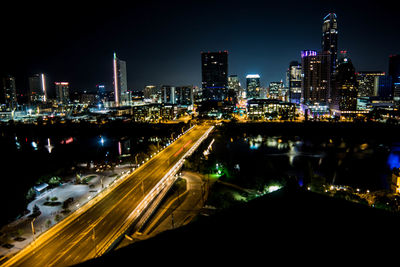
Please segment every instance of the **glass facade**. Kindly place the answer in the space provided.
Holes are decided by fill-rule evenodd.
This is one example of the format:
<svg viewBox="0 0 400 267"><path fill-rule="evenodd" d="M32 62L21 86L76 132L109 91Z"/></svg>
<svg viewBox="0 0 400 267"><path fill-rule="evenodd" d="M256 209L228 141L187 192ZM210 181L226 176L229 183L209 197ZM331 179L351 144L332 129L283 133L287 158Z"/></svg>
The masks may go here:
<svg viewBox="0 0 400 267"><path fill-rule="evenodd" d="M300 104L301 96L301 79L302 67L300 63L296 61L294 61L290 63L289 68L287 72L287 80L286 82L288 87L289 93L289 100L291 103L295 103Z"/></svg>
<svg viewBox="0 0 400 267"><path fill-rule="evenodd" d="M246 95L247 99L258 98L260 98L260 92L261 88L260 83L260 75L256 74L250 74L246 76Z"/></svg>
<svg viewBox="0 0 400 267"><path fill-rule="evenodd" d="M225 98L228 85L228 51L221 51L217 52L201 52L202 76L202 87L203 91L202 93L203 101L212 100L221 101Z"/></svg>

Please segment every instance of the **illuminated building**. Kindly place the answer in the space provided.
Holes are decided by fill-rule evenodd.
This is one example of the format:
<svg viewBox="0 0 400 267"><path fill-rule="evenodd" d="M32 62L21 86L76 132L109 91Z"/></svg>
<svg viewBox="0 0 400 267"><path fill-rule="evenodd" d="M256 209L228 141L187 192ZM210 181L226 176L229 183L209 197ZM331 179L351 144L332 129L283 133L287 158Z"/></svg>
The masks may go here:
<svg viewBox="0 0 400 267"><path fill-rule="evenodd" d="M318 52L314 50L304 50L301 52L302 66L302 96L304 104L310 104L314 105L316 103L322 104L323 103L327 103L330 96L331 84L330 80L331 76L330 69L330 65L331 55L326 52Z"/></svg>
<svg viewBox="0 0 400 267"><path fill-rule="evenodd" d="M256 74L250 74L246 76L246 97L247 99L260 98L260 92L261 88L260 81L260 75Z"/></svg>
<svg viewBox="0 0 400 267"><path fill-rule="evenodd" d="M294 103L285 102L275 99L251 99L247 101L247 115L249 120L260 120L275 119L279 119L288 120L295 119L296 107Z"/></svg>
<svg viewBox="0 0 400 267"><path fill-rule="evenodd" d="M385 73L384 72L376 71L364 71L356 73L357 77L358 91L358 96L361 97L365 97L378 96L379 86L379 81L380 77L385 75Z"/></svg>
<svg viewBox="0 0 400 267"><path fill-rule="evenodd" d="M69 83L67 82L55 82L56 96L58 103L64 104L68 104L70 99L69 98Z"/></svg>
<svg viewBox="0 0 400 267"><path fill-rule="evenodd" d="M284 90L284 86L282 81L278 82L270 82L269 86L269 90L268 94L269 98L274 99L284 100L286 95L286 91Z"/></svg>
<svg viewBox="0 0 400 267"><path fill-rule="evenodd" d="M145 99L150 102L154 103L158 103L160 99L161 102L161 91L159 87L154 85L146 85L143 91L144 100Z"/></svg>
<svg viewBox="0 0 400 267"><path fill-rule="evenodd" d="M29 84L29 89L30 101L34 103L42 102L46 102L47 100L47 80L45 74L41 73L43 74L36 74L28 78Z"/></svg>
<svg viewBox="0 0 400 267"><path fill-rule="evenodd" d="M322 51L325 52L330 55L330 72L331 74L335 73L337 64L337 42L338 36L337 17L335 13L330 13L323 18L322 35Z"/></svg>
<svg viewBox="0 0 400 267"><path fill-rule="evenodd" d="M399 194L400 192L400 169L396 168L394 169L393 169L391 182L390 187L392 192L396 194Z"/></svg>
<svg viewBox="0 0 400 267"><path fill-rule="evenodd" d="M378 87L378 96L382 98L388 98L392 99L393 98L392 85L392 76L389 75L379 76Z"/></svg>
<svg viewBox="0 0 400 267"><path fill-rule="evenodd" d="M391 55L389 58L389 70L388 75L392 77L392 83L393 99L397 101L400 101L400 54L398 55Z"/></svg>
<svg viewBox="0 0 400 267"><path fill-rule="evenodd" d="M16 88L15 79L13 76L8 75L8 76L2 78L2 82L0 90L0 104L4 107L1 107L1 109L9 111L15 110L17 106Z"/></svg>
<svg viewBox="0 0 400 267"><path fill-rule="evenodd" d="M243 92L244 93L240 83L239 79L237 75L230 75L228 78L228 88L229 90L233 90L235 92L236 96L240 98L244 98Z"/></svg>
<svg viewBox="0 0 400 267"><path fill-rule="evenodd" d="M226 97L228 85L227 73L228 73L228 51L221 51L217 52L201 52L202 76L202 100L206 101L210 100L221 101Z"/></svg>
<svg viewBox="0 0 400 267"><path fill-rule="evenodd" d="M175 95L176 103L179 105L188 106L193 105L194 101L193 90L193 86L189 85L190 86L181 86L175 87Z"/></svg>
<svg viewBox="0 0 400 267"><path fill-rule="evenodd" d="M113 72L114 90L114 94L115 100L114 98L115 106L117 107L121 105L128 104L129 98L129 93L127 89L127 81L126 62L117 58L116 53L114 53L113 64Z"/></svg>
<svg viewBox="0 0 400 267"><path fill-rule="evenodd" d="M289 65L289 69L287 71L287 84L289 92L289 102L294 103L300 104L301 96L301 82L302 80L301 75L302 71L302 67L300 63L296 61L292 61Z"/></svg>
<svg viewBox="0 0 400 267"><path fill-rule="evenodd" d="M339 115L348 113L357 110L357 97L358 93L357 84L357 79L354 67L351 61L348 57L344 57L339 63L337 67L337 71L335 75L335 82L333 87L331 109L334 114Z"/></svg>
<svg viewBox="0 0 400 267"><path fill-rule="evenodd" d="M161 88L161 95L162 103L169 104L176 104L175 91L175 87L167 85L163 85Z"/></svg>

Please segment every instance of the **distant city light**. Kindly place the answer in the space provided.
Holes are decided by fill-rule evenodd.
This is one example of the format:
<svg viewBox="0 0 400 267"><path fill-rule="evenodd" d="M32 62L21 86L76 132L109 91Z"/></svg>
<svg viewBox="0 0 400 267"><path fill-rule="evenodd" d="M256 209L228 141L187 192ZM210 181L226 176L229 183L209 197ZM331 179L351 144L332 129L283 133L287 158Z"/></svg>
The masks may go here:
<svg viewBox="0 0 400 267"><path fill-rule="evenodd" d="M46 89L45 82L45 78L44 74L41 74L42 86L43 91L44 95L43 97L43 101L46 102Z"/></svg>
<svg viewBox="0 0 400 267"><path fill-rule="evenodd" d="M250 74L245 77L247 78L260 78L260 75L256 74Z"/></svg>

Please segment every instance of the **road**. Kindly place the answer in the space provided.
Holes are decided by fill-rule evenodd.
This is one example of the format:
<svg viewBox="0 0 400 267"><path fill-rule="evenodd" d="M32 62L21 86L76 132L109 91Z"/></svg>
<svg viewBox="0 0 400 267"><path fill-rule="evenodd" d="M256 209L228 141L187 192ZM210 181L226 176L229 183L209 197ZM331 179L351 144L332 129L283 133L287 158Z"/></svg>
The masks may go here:
<svg viewBox="0 0 400 267"><path fill-rule="evenodd" d="M98 252L111 239L115 238L121 227L135 208L143 198L160 180L169 170L194 144L210 127L209 125L200 125L196 126L139 168L134 172L112 191L103 198L94 204L88 209L72 220L66 220L61 222L36 239L32 246L28 246L4 264L6 266L68 266L82 262L96 256Z"/></svg>
<svg viewBox="0 0 400 267"><path fill-rule="evenodd" d="M199 175L189 172L183 172L182 178L187 180L185 192L177 192L172 200L161 207L159 212L142 233L145 235L155 235L163 231L180 227L188 223L196 216L197 216L204 204L205 200L207 197L205 190L206 186Z"/></svg>

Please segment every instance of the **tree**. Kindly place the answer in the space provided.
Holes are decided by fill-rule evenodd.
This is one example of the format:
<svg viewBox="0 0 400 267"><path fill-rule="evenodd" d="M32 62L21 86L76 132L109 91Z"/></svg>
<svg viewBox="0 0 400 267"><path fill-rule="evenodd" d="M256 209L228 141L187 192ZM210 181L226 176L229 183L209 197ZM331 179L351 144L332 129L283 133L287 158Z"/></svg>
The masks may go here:
<svg viewBox="0 0 400 267"><path fill-rule="evenodd" d="M41 213L41 212L38 206L35 204L32 211L33 216L36 217L40 215Z"/></svg>

